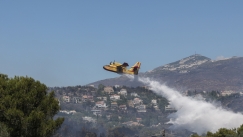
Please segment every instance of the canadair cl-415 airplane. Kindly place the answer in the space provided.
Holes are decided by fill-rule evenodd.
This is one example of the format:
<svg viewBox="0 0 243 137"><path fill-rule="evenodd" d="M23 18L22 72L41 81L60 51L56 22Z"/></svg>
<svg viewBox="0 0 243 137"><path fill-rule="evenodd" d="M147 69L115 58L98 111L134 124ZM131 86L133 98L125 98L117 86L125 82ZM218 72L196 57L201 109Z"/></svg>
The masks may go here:
<svg viewBox="0 0 243 137"><path fill-rule="evenodd" d="M141 64L140 62L136 62L135 65L134 65L129 69L127 69L127 66L129 66L128 63L124 62L123 64L113 61L115 62L110 62L110 65L107 65L103 66L104 69L108 71L114 72L120 74L126 74L137 75L140 68Z"/></svg>

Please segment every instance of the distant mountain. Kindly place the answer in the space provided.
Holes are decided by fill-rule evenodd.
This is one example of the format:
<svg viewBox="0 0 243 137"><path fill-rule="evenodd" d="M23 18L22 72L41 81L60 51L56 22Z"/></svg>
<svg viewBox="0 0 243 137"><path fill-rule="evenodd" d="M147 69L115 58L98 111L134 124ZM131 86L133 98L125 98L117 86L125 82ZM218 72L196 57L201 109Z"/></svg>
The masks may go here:
<svg viewBox="0 0 243 137"><path fill-rule="evenodd" d="M219 91L226 90L243 91L243 57L234 57L226 59L220 60L212 60L204 56L198 55L200 54L196 54L191 56L187 57L175 62L158 67L150 71L143 73L139 73L138 77L147 77L152 78L167 84L169 86L177 89L184 90L210 91L215 90ZM120 76L120 77L102 80L95 82L90 84L97 86L100 84L107 85L122 85L134 87L141 86L144 84L136 80L132 81L125 76Z"/></svg>

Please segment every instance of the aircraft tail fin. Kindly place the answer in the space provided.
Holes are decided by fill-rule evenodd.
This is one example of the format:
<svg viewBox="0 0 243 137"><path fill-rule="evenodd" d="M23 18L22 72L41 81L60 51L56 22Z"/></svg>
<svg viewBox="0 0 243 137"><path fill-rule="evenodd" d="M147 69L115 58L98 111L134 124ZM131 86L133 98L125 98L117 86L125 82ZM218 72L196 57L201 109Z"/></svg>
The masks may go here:
<svg viewBox="0 0 243 137"><path fill-rule="evenodd" d="M135 65L134 65L128 70L134 72L135 75L137 75L139 71L141 64L140 62L136 62Z"/></svg>

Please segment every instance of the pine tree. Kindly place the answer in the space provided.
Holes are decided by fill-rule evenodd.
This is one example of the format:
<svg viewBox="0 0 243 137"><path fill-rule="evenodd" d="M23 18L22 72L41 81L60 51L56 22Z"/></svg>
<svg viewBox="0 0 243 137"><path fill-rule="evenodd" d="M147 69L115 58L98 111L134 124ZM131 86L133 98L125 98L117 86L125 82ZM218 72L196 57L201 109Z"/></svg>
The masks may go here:
<svg viewBox="0 0 243 137"><path fill-rule="evenodd" d="M0 137L9 137L9 133L7 131L7 127L2 123L0 123Z"/></svg>
<svg viewBox="0 0 243 137"><path fill-rule="evenodd" d="M58 104L58 100L54 99L54 93L53 91L48 94L46 85L43 84L38 81L36 81L32 78L28 77L20 77L16 76L13 78L8 78L8 76L0 73L0 122L6 125L8 133L13 137L17 136L26 137L43 137L50 136L60 127L64 120L64 118L53 119L54 115L58 112L60 108Z"/></svg>

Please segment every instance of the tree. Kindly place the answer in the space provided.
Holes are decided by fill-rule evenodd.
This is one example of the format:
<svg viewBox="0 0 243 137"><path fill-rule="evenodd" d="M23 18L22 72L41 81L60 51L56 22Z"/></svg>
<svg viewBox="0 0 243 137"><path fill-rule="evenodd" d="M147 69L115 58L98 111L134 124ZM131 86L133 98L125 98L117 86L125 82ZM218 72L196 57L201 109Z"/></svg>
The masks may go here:
<svg viewBox="0 0 243 137"><path fill-rule="evenodd" d="M217 99L218 98L218 94L217 91L213 91L209 93L210 97L214 99Z"/></svg>
<svg viewBox="0 0 243 137"><path fill-rule="evenodd" d="M109 133L108 137L125 137L124 133L122 133L117 130L110 132Z"/></svg>
<svg viewBox="0 0 243 137"><path fill-rule="evenodd" d="M0 137L9 137L9 133L7 131L7 127L2 123L0 123Z"/></svg>
<svg viewBox="0 0 243 137"><path fill-rule="evenodd" d="M232 129L220 128L216 133L208 132L207 131L206 137L242 137L243 135L243 126L242 124L239 128L235 129L236 128ZM194 134L190 136L193 137L202 137L197 134Z"/></svg>
<svg viewBox="0 0 243 137"><path fill-rule="evenodd" d="M38 81L36 81L32 78L28 77L20 77L16 76L13 78L8 78L8 76L0 73L0 120L7 128L8 133L12 136L18 136L39 137L50 136L60 127L64 120L64 118L53 119L54 115L58 112L60 108L58 104L58 100L54 99L54 93L53 91L48 94L46 85L43 84Z"/></svg>
<svg viewBox="0 0 243 137"><path fill-rule="evenodd" d="M111 103L110 96L108 95L106 95L107 100L106 103L109 108L111 107Z"/></svg>
<svg viewBox="0 0 243 137"><path fill-rule="evenodd" d="M237 129L237 135L239 136L243 136L243 125L242 125L238 128Z"/></svg>
<svg viewBox="0 0 243 137"><path fill-rule="evenodd" d="M232 136L233 137L237 135L235 131L235 130L228 129L224 128L221 128L215 133L208 132L207 135L207 137L225 137Z"/></svg>
<svg viewBox="0 0 243 137"><path fill-rule="evenodd" d="M85 128L82 128L81 135L81 137L97 137L96 133L95 132L91 132Z"/></svg>
<svg viewBox="0 0 243 137"><path fill-rule="evenodd" d="M101 84L99 84L98 87L99 90L104 90L104 88L105 86Z"/></svg>
<svg viewBox="0 0 243 137"><path fill-rule="evenodd" d="M111 116L110 119L112 121L119 121L118 115L116 114L115 114Z"/></svg>
<svg viewBox="0 0 243 137"><path fill-rule="evenodd" d="M101 84L99 84L98 87L97 94L98 96L102 96L103 95L103 91L105 86Z"/></svg>
<svg viewBox="0 0 243 137"><path fill-rule="evenodd" d="M200 136L199 135L195 133L190 136L191 137L202 137Z"/></svg>

